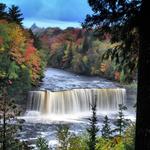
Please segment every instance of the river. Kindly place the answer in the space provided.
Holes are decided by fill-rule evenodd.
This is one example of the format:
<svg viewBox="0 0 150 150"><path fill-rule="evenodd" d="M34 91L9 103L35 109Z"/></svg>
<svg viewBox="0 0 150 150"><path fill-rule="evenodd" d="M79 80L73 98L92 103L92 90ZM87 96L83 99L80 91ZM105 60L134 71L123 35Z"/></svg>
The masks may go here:
<svg viewBox="0 0 150 150"><path fill-rule="evenodd" d="M132 119L135 119L135 114L133 109L131 109L131 104L133 104L132 98L128 99L130 96L126 94L126 90L120 84L98 77L94 77L82 76L61 70L52 68L47 68L45 72L45 76L40 86L37 90L29 92L28 96L27 109L24 116L18 117L25 120L25 122L23 125L23 130L18 135L19 139L25 141L29 141L29 143L34 145L35 140L40 136L44 137L48 140L50 145L53 145L57 143L56 136L56 131L55 129L58 124L66 124L66 123L70 125L70 130L75 133L79 134L85 132L88 123L88 119L91 115L90 105L96 100L97 102L97 109L98 125L100 129L101 127L103 117L107 114L112 120L116 118L116 114L118 110L118 104L124 104L130 107L130 110L125 112L125 117Z"/></svg>

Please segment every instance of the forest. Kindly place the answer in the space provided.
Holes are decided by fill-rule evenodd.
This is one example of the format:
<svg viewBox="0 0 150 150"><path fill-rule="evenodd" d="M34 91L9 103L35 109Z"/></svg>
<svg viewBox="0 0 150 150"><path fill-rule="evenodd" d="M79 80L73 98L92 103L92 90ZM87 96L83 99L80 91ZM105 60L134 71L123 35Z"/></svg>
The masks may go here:
<svg viewBox="0 0 150 150"><path fill-rule="evenodd" d="M147 150L150 148L149 141L149 127L148 120L146 115L149 111L149 103L145 100L149 98L149 85L148 74L144 71L149 64L149 54L145 48L149 49L149 45L143 44L144 39L148 44L149 39L145 38L146 36L143 26L139 23L142 19L146 11L145 3L139 0L129 1L116 0L112 1L103 0L99 1L95 0L88 0L88 3L94 13L86 16L81 28L71 27L64 29L57 27L51 27L45 28L39 27L35 23L29 28L24 27L23 22L24 18L20 8L16 5L8 6L4 3L0 3L0 149L5 150L28 150L32 149L47 150L51 149L66 150L143 150ZM115 115L115 120L106 115L101 118L101 129L98 125L99 117L96 110L100 108L97 102L98 96L92 97L92 104L89 104L91 115L86 121L87 124L83 133L78 135L72 132L71 123L64 123L56 124L55 128L56 138L58 142L55 147L51 147L46 139L41 136L37 137L34 142L35 148L30 142L19 140L18 135L22 132L22 128L26 129L26 120L17 118L26 112L28 92L30 94L33 104L35 100L38 108L42 104L46 112L48 108L41 101L44 92L44 98L45 102L49 89L37 90L41 85L45 76L45 70L48 68L54 68L63 70L78 76L103 78L123 87L131 87L138 84L138 89L137 102L134 106L137 111L137 121L125 118L127 108L125 105L116 103L114 107L118 110ZM80 91L74 91L81 95L80 100L84 94ZM106 90L109 98L113 95ZM125 99L121 88L122 99ZM34 126L38 126L44 127L39 123ZM52 91L53 94L61 91ZM142 144L141 137L145 140ZM68 102L67 108L71 104ZM140 13L143 14L138 18ZM37 92L38 95L34 96Z"/></svg>
<svg viewBox="0 0 150 150"><path fill-rule="evenodd" d="M96 34L93 30L88 31L84 29L76 28L69 28L62 30L59 28L48 28L44 29L38 27L34 24L31 28L34 34L39 40L38 44L42 49L46 49L49 53L48 65L56 68L60 68L66 70L72 71L78 74L87 75L91 75L91 76L95 75L118 81L122 83L131 83L134 79L134 81L138 79L136 78L137 72L137 65L138 57L137 53L128 55L133 59L131 60L132 72L126 62L121 66L118 65L117 61L123 61L122 55L124 54L119 54L119 60L116 58L112 58L107 54L112 52L109 52L122 44L119 42L112 43L111 40L112 36L107 32L100 36L96 36ZM133 33L133 36L136 36L136 33ZM115 54L115 49L113 53Z"/></svg>

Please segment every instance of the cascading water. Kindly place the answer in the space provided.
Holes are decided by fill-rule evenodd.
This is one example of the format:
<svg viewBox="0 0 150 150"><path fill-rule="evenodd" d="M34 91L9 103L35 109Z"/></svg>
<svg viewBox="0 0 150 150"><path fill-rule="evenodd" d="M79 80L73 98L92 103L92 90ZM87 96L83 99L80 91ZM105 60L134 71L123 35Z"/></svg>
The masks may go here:
<svg viewBox="0 0 150 150"><path fill-rule="evenodd" d="M30 91L28 95L28 102L27 109L24 116L21 116L20 119L24 119L25 121L23 133L23 139L29 138L29 136L35 139L39 136L45 137L49 142L53 142L56 138L55 128L59 124L68 124L73 132L76 134L81 133L87 128L87 124L89 123L88 118L91 117L91 111L90 106L96 98L97 102L97 111L98 127L101 128L101 124L104 117L106 114L110 118L111 124L116 117L116 114L118 110L118 104L127 104L126 97L126 90L122 88L118 83L109 81L105 79L98 77L90 77L77 75L69 72L52 68L47 68L43 81L36 91Z"/></svg>
<svg viewBox="0 0 150 150"><path fill-rule="evenodd" d="M100 111L114 111L118 109L118 105L121 104L125 103L126 95L126 90L121 88L113 88L111 89L75 89L64 91L56 91L54 92L46 90L44 91L30 91L29 93L29 97L28 110L36 111L40 112L41 115L49 115L53 114L57 115L72 114L88 112L90 112L90 104L92 104L95 98L97 102L97 110Z"/></svg>

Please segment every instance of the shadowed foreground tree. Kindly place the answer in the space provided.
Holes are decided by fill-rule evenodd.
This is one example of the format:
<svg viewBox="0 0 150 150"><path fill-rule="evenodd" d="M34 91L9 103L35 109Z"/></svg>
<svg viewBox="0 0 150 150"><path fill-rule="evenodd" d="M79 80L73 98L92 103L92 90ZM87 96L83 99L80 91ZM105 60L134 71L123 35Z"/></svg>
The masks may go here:
<svg viewBox="0 0 150 150"><path fill-rule="evenodd" d="M94 12L94 14L90 16L90 15L87 16L85 22L83 26L87 28L94 28L101 33L107 32L111 33L112 37L112 42L117 41L122 43L119 47L115 47L114 49L109 51L109 55L115 59L117 63L119 63L125 68L127 66L132 74L132 70L136 65L133 64L137 61L138 48L139 46L139 51L138 72L138 84L137 107L137 112L136 131L136 135L135 150L150 150L150 117L148 116L150 109L150 78L149 80L150 74L149 70L150 62L150 40L149 36L150 30L150 22L148 22L146 17L150 12L148 1L144 0L143 1L139 0L134 0L130 1L126 0L88 0L89 4ZM121 55L121 62L119 60Z"/></svg>
<svg viewBox="0 0 150 150"><path fill-rule="evenodd" d="M20 110L20 109L10 98L7 92L7 88L3 87L3 88L4 89L0 88L0 149L5 150L13 150L20 149L24 150L25 146L27 146L22 143L16 138L17 132L21 130L21 123L23 123L22 121L17 119L16 116L17 115L19 115L21 111Z"/></svg>
<svg viewBox="0 0 150 150"><path fill-rule="evenodd" d="M111 128L110 121L107 115L104 117L101 133L102 133L102 137L106 139L108 139L112 136L112 132Z"/></svg>
<svg viewBox="0 0 150 150"><path fill-rule="evenodd" d="M2 3L0 3L0 19L6 19L7 17L6 9L6 5Z"/></svg>

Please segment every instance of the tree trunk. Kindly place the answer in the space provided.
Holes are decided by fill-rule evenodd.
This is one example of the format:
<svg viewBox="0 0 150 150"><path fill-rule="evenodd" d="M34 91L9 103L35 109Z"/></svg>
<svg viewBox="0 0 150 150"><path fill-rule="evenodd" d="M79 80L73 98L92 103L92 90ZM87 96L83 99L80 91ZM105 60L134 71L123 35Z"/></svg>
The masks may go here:
<svg viewBox="0 0 150 150"><path fill-rule="evenodd" d="M138 80L138 86L137 105L137 112L136 131L135 150L150 150L150 33L150 22L148 18L149 18L150 13L148 13L150 9L148 0L143 0L142 4L140 20L139 30L140 36L140 41L139 60Z"/></svg>
<svg viewBox="0 0 150 150"><path fill-rule="evenodd" d="M3 147L2 145L3 148L1 149L6 150L6 92L4 89L3 102Z"/></svg>

